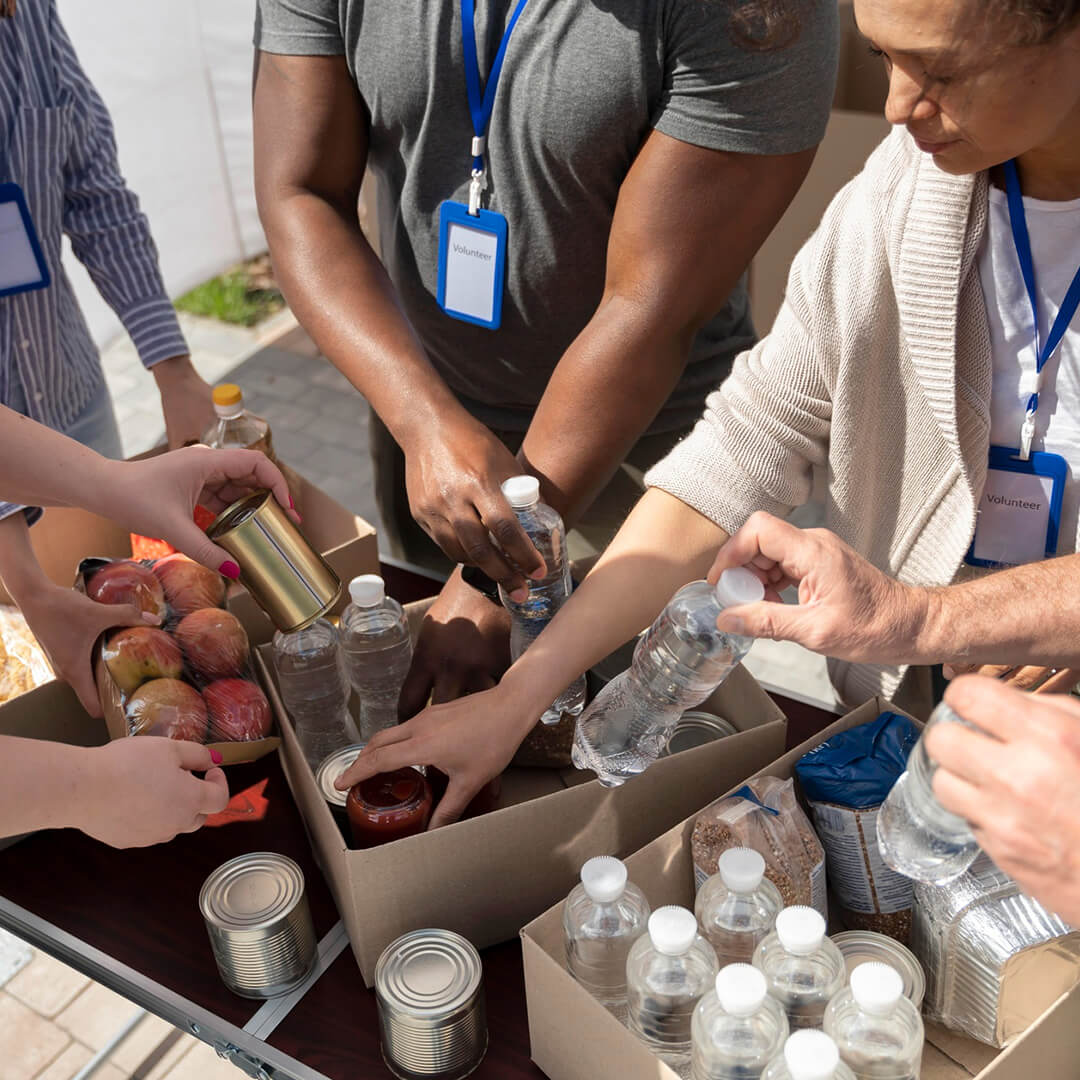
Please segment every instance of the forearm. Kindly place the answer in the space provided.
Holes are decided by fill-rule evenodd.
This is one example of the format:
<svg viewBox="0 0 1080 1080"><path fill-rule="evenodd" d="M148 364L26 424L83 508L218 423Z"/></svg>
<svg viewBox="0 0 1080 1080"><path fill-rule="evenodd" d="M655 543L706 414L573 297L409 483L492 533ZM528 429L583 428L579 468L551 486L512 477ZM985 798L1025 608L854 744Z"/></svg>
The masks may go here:
<svg viewBox="0 0 1080 1080"><path fill-rule="evenodd" d="M29 530L23 513L17 513L0 521L0 579L11 597L20 608L25 606L34 593L49 586L50 582L38 563L31 547Z"/></svg>
<svg viewBox="0 0 1080 1080"><path fill-rule="evenodd" d="M85 748L33 739L0 736L0 836L13 836L45 828L75 827L89 809L93 784L93 752Z"/></svg>

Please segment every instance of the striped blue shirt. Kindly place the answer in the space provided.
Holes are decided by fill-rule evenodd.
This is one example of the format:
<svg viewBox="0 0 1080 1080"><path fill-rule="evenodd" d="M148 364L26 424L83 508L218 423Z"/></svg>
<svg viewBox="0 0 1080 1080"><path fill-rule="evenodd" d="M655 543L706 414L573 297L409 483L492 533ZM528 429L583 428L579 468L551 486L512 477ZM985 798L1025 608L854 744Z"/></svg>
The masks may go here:
<svg viewBox="0 0 1080 1080"><path fill-rule="evenodd" d="M120 173L112 124L105 105L83 71L52 0L19 0L15 18L0 19L0 181L15 181L23 189L52 278L50 288L0 298L0 402L8 401L14 377L23 385L29 415L55 429L65 431L87 405L103 379L100 358L61 262L62 234L69 236L74 252L129 333L145 366L189 352L160 275L157 252L147 221Z"/></svg>

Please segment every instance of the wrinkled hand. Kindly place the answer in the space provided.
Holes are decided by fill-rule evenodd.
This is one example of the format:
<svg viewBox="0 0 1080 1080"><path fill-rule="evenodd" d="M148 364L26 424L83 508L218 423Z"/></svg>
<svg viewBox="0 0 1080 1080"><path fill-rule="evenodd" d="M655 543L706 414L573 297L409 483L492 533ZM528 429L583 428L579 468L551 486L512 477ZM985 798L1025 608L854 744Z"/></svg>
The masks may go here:
<svg viewBox="0 0 1080 1080"><path fill-rule="evenodd" d="M149 736L136 736L116 740L93 751L86 775L87 803L77 824L85 833L116 848L141 847L172 840L179 833L196 831L205 821L207 816L224 810L230 797L224 772L214 765L209 747L194 743ZM194 777L193 771L205 771L205 780Z"/></svg>
<svg viewBox="0 0 1080 1080"><path fill-rule="evenodd" d="M448 786L432 817L429 828L434 829L457 820L483 786L506 769L524 737L539 718L537 713L523 729L521 722L525 714L504 687L496 687L446 704L432 705L407 723L376 733L356 760L334 784L342 791L372 776L412 765L433 765L449 777Z"/></svg>
<svg viewBox="0 0 1080 1080"><path fill-rule="evenodd" d="M1067 693L1080 683L1080 671L1073 669L1061 669L1031 666L944 664L942 669L946 679L952 679L965 674L977 674L995 679L1018 690L1029 690L1040 694Z"/></svg>
<svg viewBox="0 0 1080 1080"><path fill-rule="evenodd" d="M426 615L419 633L410 671L403 685L399 703L399 714L403 719L413 716L426 706L429 700L437 704L451 701L464 695L492 687L510 665L509 641L510 617L506 610L490 601L462 580L459 568L453 574Z"/></svg>
<svg viewBox="0 0 1080 1080"><path fill-rule="evenodd" d="M157 363L151 370L160 392L169 448L175 449L200 440L216 417L213 406L212 387L198 375L188 356L179 356Z"/></svg>
<svg viewBox="0 0 1080 1080"><path fill-rule="evenodd" d="M424 443L406 448L406 483L412 516L452 561L475 565L513 594L525 587L525 575L540 579L546 572L543 559L525 533L499 487L504 480L522 473L522 467L512 453L484 426L472 420L447 432L431 432Z"/></svg>
<svg viewBox="0 0 1080 1080"><path fill-rule="evenodd" d="M214 450L201 446L192 446L139 461L107 462L107 515L136 533L166 540L180 551L209 568L236 579L238 570L227 552L213 544L191 519L197 503L216 514L252 491L269 489L297 523L300 519L293 509L285 479L277 467L260 452L244 450Z"/></svg>
<svg viewBox="0 0 1080 1080"><path fill-rule="evenodd" d="M944 698L958 714L986 731L985 735L956 724L939 725L927 735L927 752L940 764L933 781L935 793L947 809L965 818L972 826L979 843L1003 871L1013 876L1028 893L1072 924L1080 923L1080 702L1065 696L1026 694L988 678L964 676L951 684Z"/></svg>
<svg viewBox="0 0 1080 1080"><path fill-rule="evenodd" d="M32 632L42 647L56 675L71 685L86 712L93 717L103 716L92 669L93 648L100 635L110 628L145 625L158 625L158 618L131 605L108 605L99 603L72 589L48 584L20 597L20 607Z"/></svg>
<svg viewBox="0 0 1080 1080"><path fill-rule="evenodd" d="M924 590L907 587L875 567L834 534L822 529L803 530L764 512L756 512L721 548L707 578L714 584L724 569L746 565L766 584L766 601L730 608L717 619L720 630L756 637L795 641L814 652L854 662L902 662L914 653L916 636L926 616L927 596ZM799 605L783 604L778 593L791 584L798 587Z"/></svg>

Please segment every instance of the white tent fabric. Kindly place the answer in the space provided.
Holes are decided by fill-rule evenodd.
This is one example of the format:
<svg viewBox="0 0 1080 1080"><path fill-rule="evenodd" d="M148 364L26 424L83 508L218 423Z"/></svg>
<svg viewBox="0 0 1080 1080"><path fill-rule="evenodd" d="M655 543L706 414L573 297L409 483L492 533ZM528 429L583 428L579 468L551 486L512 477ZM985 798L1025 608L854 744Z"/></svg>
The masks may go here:
<svg viewBox="0 0 1080 1080"><path fill-rule="evenodd" d="M243 258L266 248L255 207L252 173L250 94L255 0L204 0L180 4L149 0L58 0L59 11L84 67L110 110L115 125L121 167L150 221L169 294L174 297ZM65 263L96 341L101 345L116 335L121 325L101 299L82 267L67 251Z"/></svg>

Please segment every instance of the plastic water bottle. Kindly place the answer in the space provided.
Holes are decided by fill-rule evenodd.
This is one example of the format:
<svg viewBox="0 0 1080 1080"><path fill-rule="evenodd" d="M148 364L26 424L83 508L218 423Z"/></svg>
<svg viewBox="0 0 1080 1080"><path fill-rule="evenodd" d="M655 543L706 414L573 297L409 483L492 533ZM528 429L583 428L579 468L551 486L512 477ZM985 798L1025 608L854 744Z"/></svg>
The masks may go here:
<svg viewBox="0 0 1080 1080"><path fill-rule="evenodd" d="M696 898L695 911L703 936L714 946L721 967L734 963L750 963L757 947L770 932L783 906L781 895L775 885L764 876L766 862L760 853L750 848L728 848L718 859L718 873L706 880Z"/></svg>
<svg viewBox="0 0 1080 1080"><path fill-rule="evenodd" d="M650 911L648 903L640 889L628 881L626 867L622 861L609 855L588 859L581 869L581 882L570 893L564 905L563 918L567 967L571 974L599 1001L618 1015L625 1010L627 995L627 961L631 947L646 931Z"/></svg>
<svg viewBox="0 0 1080 1080"><path fill-rule="evenodd" d="M843 989L846 981L846 964L838 948L826 935L826 923L821 914L811 907L793 906L785 909L778 915L774 931L765 938L755 951L753 963L766 977L770 995L784 1007L791 1030L822 1027L826 1006Z"/></svg>
<svg viewBox="0 0 1080 1080"><path fill-rule="evenodd" d="M788 1024L782 1008L768 996L766 982L761 972L749 965L740 963L725 966L716 977L714 988L704 996L695 1010L692 1021L693 1047L691 1073L693 1080L759 1080L770 1062L780 1053L788 1034Z"/></svg>
<svg viewBox="0 0 1080 1080"><path fill-rule="evenodd" d="M854 1080L854 1075L848 1066L841 1061L838 1049L833 1039L820 1030L804 1029L792 1033L785 1044L782 1055L772 1061L763 1074L762 1080Z"/></svg>
<svg viewBox="0 0 1080 1080"><path fill-rule="evenodd" d="M980 850L967 821L944 808L933 793L932 780L937 767L925 750L925 734L934 726L946 723L958 723L976 730L980 729L962 718L942 701L934 710L922 735L909 756L906 770L898 779L881 807L877 817L877 839L882 858L892 869L914 880L929 884L944 884L957 878L969 868Z"/></svg>
<svg viewBox="0 0 1080 1080"><path fill-rule="evenodd" d="M631 667L608 683L578 719L572 753L575 767L594 771L604 786L617 786L646 769L660 756L683 712L700 704L730 673L751 648L753 638L720 632L715 620L726 607L757 602L764 598L764 585L748 570L741 567L725 570L715 588L704 581L692 582L678 591L636 646Z"/></svg>
<svg viewBox="0 0 1080 1080"><path fill-rule="evenodd" d="M406 618L401 604L386 595L383 579L379 575L369 574L355 577L349 584L351 603L341 615L342 646L345 654L349 681L361 700L361 738L366 742L378 731L395 726L398 722L397 710L401 689L411 665L412 645Z"/></svg>
<svg viewBox="0 0 1080 1080"><path fill-rule="evenodd" d="M849 987L836 996L826 1009L824 1029L837 1044L841 1058L851 1069L857 1080L918 1080L924 1039L924 1027L919 1011L905 995L901 975L888 964L877 962L860 964L851 973Z"/></svg>
<svg viewBox="0 0 1080 1080"><path fill-rule="evenodd" d="M540 501L538 479L532 476L522 475L507 479L500 487L528 537L544 559L548 574L540 581L528 580L528 598L518 604L500 587L500 599L512 616L510 646L512 660L516 661L538 637L568 599L572 586L564 523L556 510ZM564 715L577 717L585 706L586 679L582 676L565 689L545 711L540 720L546 724L557 724Z"/></svg>
<svg viewBox="0 0 1080 1080"><path fill-rule="evenodd" d="M648 933L637 941L631 949L627 963L627 1026L667 1064L677 1070L689 1063L691 1052L691 1020L699 999L713 986L718 966L713 948L697 933L697 921L689 910L676 906L665 906L652 913L648 921Z"/></svg>
<svg viewBox="0 0 1080 1080"><path fill-rule="evenodd" d="M360 741L357 731L348 710L348 690L338 631L326 619L320 619L304 629L289 633L277 632L273 639L274 660L282 699L291 717L297 738L309 764L315 771L333 751Z"/></svg>

